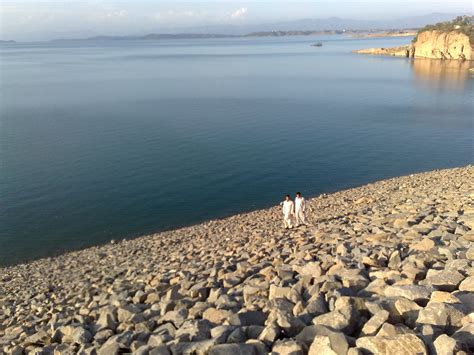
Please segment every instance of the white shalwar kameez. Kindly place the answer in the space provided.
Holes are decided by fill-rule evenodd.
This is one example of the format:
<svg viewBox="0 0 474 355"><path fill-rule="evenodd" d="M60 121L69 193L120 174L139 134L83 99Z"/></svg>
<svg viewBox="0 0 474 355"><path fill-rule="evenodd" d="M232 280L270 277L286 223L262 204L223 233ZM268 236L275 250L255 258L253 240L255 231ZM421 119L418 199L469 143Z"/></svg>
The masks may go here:
<svg viewBox="0 0 474 355"><path fill-rule="evenodd" d="M295 200L295 208L296 222L297 226L302 224L306 225L307 224L306 220L305 211L305 201L304 197L296 197Z"/></svg>
<svg viewBox="0 0 474 355"><path fill-rule="evenodd" d="M284 223L285 228L293 228L292 221L292 219L294 215L294 205L293 201L289 200L288 201L284 201L282 205L283 206L282 211L283 211Z"/></svg>

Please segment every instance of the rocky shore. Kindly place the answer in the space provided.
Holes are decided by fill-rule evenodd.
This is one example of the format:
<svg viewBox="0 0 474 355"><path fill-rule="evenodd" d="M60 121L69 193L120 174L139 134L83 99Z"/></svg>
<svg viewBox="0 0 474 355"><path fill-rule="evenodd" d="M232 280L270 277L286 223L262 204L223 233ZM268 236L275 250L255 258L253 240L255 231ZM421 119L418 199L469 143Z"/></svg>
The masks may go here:
<svg viewBox="0 0 474 355"><path fill-rule="evenodd" d="M435 171L391 179L315 198L308 201L310 226L287 231L282 229L280 207L238 215L185 228L92 248L30 263L0 269L0 354L112 354L123 353L150 354L318 354L470 354L474 348L474 165L461 168Z"/></svg>

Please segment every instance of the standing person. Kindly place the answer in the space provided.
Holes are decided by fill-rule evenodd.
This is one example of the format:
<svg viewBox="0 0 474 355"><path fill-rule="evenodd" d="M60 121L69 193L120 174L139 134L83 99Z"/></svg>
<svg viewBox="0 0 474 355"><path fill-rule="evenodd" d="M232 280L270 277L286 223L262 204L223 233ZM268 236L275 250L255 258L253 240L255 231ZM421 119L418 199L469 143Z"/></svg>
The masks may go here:
<svg viewBox="0 0 474 355"><path fill-rule="evenodd" d="M295 205L296 225L297 227L301 225L305 225L306 227L307 223L305 213L305 206L306 208L304 196L302 197L300 192L296 193L295 201Z"/></svg>
<svg viewBox="0 0 474 355"><path fill-rule="evenodd" d="M286 229L293 228L292 220L294 216L294 204L292 200L291 199L290 195L286 195L285 197L285 201L281 203L282 207L283 217L284 221L284 225Z"/></svg>

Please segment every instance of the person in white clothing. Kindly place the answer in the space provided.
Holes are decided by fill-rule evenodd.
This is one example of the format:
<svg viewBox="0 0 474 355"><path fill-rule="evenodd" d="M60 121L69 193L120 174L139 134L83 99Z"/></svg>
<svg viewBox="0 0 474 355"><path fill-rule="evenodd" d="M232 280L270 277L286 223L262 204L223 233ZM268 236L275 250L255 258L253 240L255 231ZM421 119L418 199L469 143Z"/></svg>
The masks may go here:
<svg viewBox="0 0 474 355"><path fill-rule="evenodd" d="M281 203L282 207L283 217L284 221L284 225L286 229L293 228L293 224L292 222L294 215L294 204L292 200L291 199L290 195L286 195L285 197L285 201Z"/></svg>
<svg viewBox="0 0 474 355"><path fill-rule="evenodd" d="M305 201L304 197L302 197L300 192L296 193L295 201L295 205L296 225L297 227L301 225L307 225L307 223L305 213L306 208Z"/></svg>

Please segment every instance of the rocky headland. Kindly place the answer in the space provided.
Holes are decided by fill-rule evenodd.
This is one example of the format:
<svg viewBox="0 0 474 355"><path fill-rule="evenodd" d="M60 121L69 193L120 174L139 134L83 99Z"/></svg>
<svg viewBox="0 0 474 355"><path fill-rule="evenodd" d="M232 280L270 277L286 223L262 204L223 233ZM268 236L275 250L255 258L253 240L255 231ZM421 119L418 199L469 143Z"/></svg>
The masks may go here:
<svg viewBox="0 0 474 355"><path fill-rule="evenodd" d="M386 55L415 58L443 59L450 60L474 60L474 17L461 16L452 21L427 26L419 31L410 45L392 48L373 48L357 50L353 53L365 54Z"/></svg>
<svg viewBox="0 0 474 355"><path fill-rule="evenodd" d="M147 354L338 354L471 354L474 349L474 165L399 177L315 198L308 201L310 226L286 231L282 229L281 212L279 207L234 216L189 227L91 248L29 263L0 269L0 354L111 354L126 353Z"/></svg>
<svg viewBox="0 0 474 355"><path fill-rule="evenodd" d="M469 37L465 34L453 31L451 32L434 31L426 31L419 33L415 42L409 45L392 48L373 48L357 50L353 53L363 54L386 55L415 58L445 59L466 60L474 60L474 47L470 42Z"/></svg>

